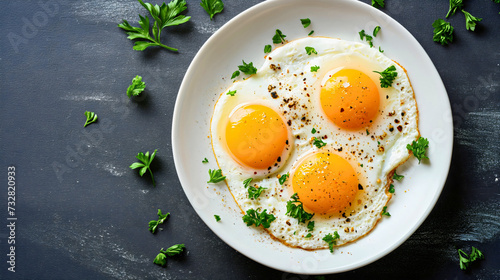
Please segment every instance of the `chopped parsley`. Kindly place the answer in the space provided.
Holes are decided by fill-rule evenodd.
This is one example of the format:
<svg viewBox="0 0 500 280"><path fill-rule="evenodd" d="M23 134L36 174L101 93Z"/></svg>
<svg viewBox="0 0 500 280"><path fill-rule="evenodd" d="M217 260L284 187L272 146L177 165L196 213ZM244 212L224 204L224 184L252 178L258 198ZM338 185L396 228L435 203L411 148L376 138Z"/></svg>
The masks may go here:
<svg viewBox="0 0 500 280"><path fill-rule="evenodd" d="M158 220L152 220L148 223L149 227L149 231L152 233L155 233L158 226L158 225L163 224L166 219L170 214L171 213L162 214L161 210L159 208L157 213L158 217Z"/></svg>
<svg viewBox="0 0 500 280"><path fill-rule="evenodd" d="M369 131L370 130L366 129L366 134L369 135Z"/></svg>
<svg viewBox="0 0 500 280"><path fill-rule="evenodd" d="M304 18L306 19L300 19L301 22L304 28L306 28L311 24L311 20L308 18Z"/></svg>
<svg viewBox="0 0 500 280"><path fill-rule="evenodd" d="M207 158L204 158L204 160L202 160L202 163L208 163L209 162Z"/></svg>
<svg viewBox="0 0 500 280"><path fill-rule="evenodd" d="M315 128L313 127L311 131L312 134L315 134L317 132Z"/></svg>
<svg viewBox="0 0 500 280"><path fill-rule="evenodd" d="M305 238L309 238L313 236L311 235L313 234L309 233L305 236Z"/></svg>
<svg viewBox="0 0 500 280"><path fill-rule="evenodd" d="M214 217L217 223L218 222L221 220L221 219L219 215L214 215Z"/></svg>
<svg viewBox="0 0 500 280"><path fill-rule="evenodd" d="M294 193L291 197L292 200L287 201L287 210L286 215L297 219L299 223L305 223L305 221L309 220L315 215L310 213L309 213L304 210L302 202L300 202L297 193Z"/></svg>
<svg viewBox="0 0 500 280"><path fill-rule="evenodd" d="M264 53L270 53L272 50L272 46L270 45L265 45L264 49Z"/></svg>
<svg viewBox="0 0 500 280"><path fill-rule="evenodd" d="M259 187L257 188L253 186L249 186L248 189L248 198L251 199L256 199L260 196L263 191L267 189L268 188Z"/></svg>
<svg viewBox="0 0 500 280"><path fill-rule="evenodd" d="M376 37L378 33L381 29L381 27L380 26L376 26L373 31L373 37Z"/></svg>
<svg viewBox="0 0 500 280"><path fill-rule="evenodd" d="M480 251L476 248L472 246L472 251L470 255L467 255L463 250L459 249L458 250L459 257L460 263L460 267L462 270L466 270L471 262L475 262L473 261L478 260L484 259L484 256L481 251Z"/></svg>
<svg viewBox="0 0 500 280"><path fill-rule="evenodd" d="M316 50L312 47L310 47L306 46L305 49L307 54L309 55L313 54L317 54Z"/></svg>
<svg viewBox="0 0 500 280"><path fill-rule="evenodd" d="M391 87L394 80L397 76L396 67L393 65L390 66L383 71L382 72L374 71L372 71L381 75L380 80L381 86L382 88L386 88Z"/></svg>
<svg viewBox="0 0 500 280"><path fill-rule="evenodd" d="M437 20L433 22L432 26L434 27L433 36L433 41L440 43L442 45L446 45L453 41L453 31L454 29L449 22L447 22L442 19L437 19Z"/></svg>
<svg viewBox="0 0 500 280"><path fill-rule="evenodd" d="M222 176L222 171L221 169L213 170L209 169L209 174L210 178L208 182L207 180L207 183L217 183L222 181L225 180L226 177L224 176Z"/></svg>
<svg viewBox="0 0 500 280"><path fill-rule="evenodd" d="M399 181L403 179L405 177L402 175L398 175L396 171L395 171L393 175L393 179Z"/></svg>
<svg viewBox="0 0 500 280"><path fill-rule="evenodd" d="M464 10L461 11L464 13L466 21L466 29L471 31L475 31L475 29L476 23L481 21L482 19L483 18L478 18L471 15L471 14Z"/></svg>
<svg viewBox="0 0 500 280"><path fill-rule="evenodd" d="M150 167L151 163L156 155L157 150L156 148L150 157L149 151L148 150L145 154L141 152L140 151L136 157L136 158L140 160L143 163L136 162L129 166L132 170L133 169L141 168L139 172L141 178L148 169L154 186L156 185L154 179L152 171Z"/></svg>
<svg viewBox="0 0 500 280"><path fill-rule="evenodd" d="M311 72L317 72L320 68L320 66L311 66Z"/></svg>
<svg viewBox="0 0 500 280"><path fill-rule="evenodd" d="M209 15L211 20L213 19L213 17L216 13L220 13L224 9L224 5L222 1L220 0L201 0L200 7L201 5L204 9Z"/></svg>
<svg viewBox="0 0 500 280"><path fill-rule="evenodd" d="M383 51L379 45L379 52L382 53L384 52L384 49Z"/></svg>
<svg viewBox="0 0 500 280"><path fill-rule="evenodd" d="M373 37L371 36L366 34L364 30L362 30L359 32L360 38L361 40L365 39L368 43L371 46L369 47L373 47L373 41L372 43Z"/></svg>
<svg viewBox="0 0 500 280"><path fill-rule="evenodd" d="M286 42L287 41L283 38L287 37L280 31L282 30L276 29L275 34L272 39L274 44L282 44Z"/></svg>
<svg viewBox="0 0 500 280"><path fill-rule="evenodd" d="M274 221L276 219L274 215L270 214L267 214L267 209L264 209L260 214L258 210L250 209L246 211L246 215L243 216L243 221L249 226L253 225L257 226L257 227L261 225L265 228L269 228L270 227L270 223Z"/></svg>
<svg viewBox="0 0 500 280"><path fill-rule="evenodd" d="M372 3L371 3L373 7L379 8L383 8L385 4L384 1L386 0L372 0Z"/></svg>
<svg viewBox="0 0 500 280"><path fill-rule="evenodd" d="M235 95L237 91L235 90L231 91L229 91L225 94L227 95L234 96Z"/></svg>
<svg viewBox="0 0 500 280"><path fill-rule="evenodd" d="M280 186L281 185L283 185L289 176L289 172L285 173L287 174L282 174L279 179Z"/></svg>
<svg viewBox="0 0 500 280"><path fill-rule="evenodd" d="M414 156L418 159L420 165L421 160L424 159L428 159L428 158L425 154L428 147L429 141L425 138L421 137L416 141L412 141L412 144L407 144L407 149L412 152Z"/></svg>
<svg viewBox="0 0 500 280"><path fill-rule="evenodd" d="M139 22L140 27L132 27L126 20L122 20L122 23L118 24L119 27L127 31L128 39L132 40L139 39L143 39L140 41L135 41L134 50L141 51L150 46L159 46L172 51L178 51L178 49L162 44L160 39L162 31L165 27L179 25L188 21L192 17L188 16L180 15L180 13L187 9L185 0L173 0L166 5L164 2L161 6L145 3L141 0L138 0L143 7L149 12L155 21L152 30L152 34L151 36L149 20L148 16L142 17L144 16L139 15L140 19Z"/></svg>
<svg viewBox="0 0 500 280"><path fill-rule="evenodd" d="M314 30L313 30L307 34L309 35L307 36L311 36L314 32Z"/></svg>
<svg viewBox="0 0 500 280"><path fill-rule="evenodd" d="M96 122L98 118L97 114L93 113L95 112L85 111L84 114L86 117L86 121L84 125L84 127L85 127L90 124Z"/></svg>
<svg viewBox="0 0 500 280"><path fill-rule="evenodd" d="M389 191L389 193L394 193L395 192L394 185L392 184L390 184Z"/></svg>
<svg viewBox="0 0 500 280"><path fill-rule="evenodd" d="M333 246L336 245L336 240L340 238L340 237L337 231L335 231L333 235L333 237L331 234L327 234L322 240L328 243L329 247L331 253L333 253Z"/></svg>
<svg viewBox="0 0 500 280"><path fill-rule="evenodd" d="M327 145L326 144L326 143L322 141L322 139L315 137L313 139L313 143L317 148L321 148Z"/></svg>
<svg viewBox="0 0 500 280"><path fill-rule="evenodd" d="M308 231L311 232L314 230L315 222L313 221L309 221L307 225Z"/></svg>
<svg viewBox="0 0 500 280"><path fill-rule="evenodd" d="M243 64L238 66L239 71L243 72L243 73L248 75L255 74L256 74L257 70L257 68L253 66L253 62L248 63L248 64L243 61L245 60L242 60L242 62ZM234 73L233 74L234 76Z"/></svg>
<svg viewBox="0 0 500 280"><path fill-rule="evenodd" d="M243 181L243 183L244 187L247 188L250 184L253 179L251 178L249 178Z"/></svg>
<svg viewBox="0 0 500 280"><path fill-rule="evenodd" d="M449 16L454 15L457 9L462 9L463 7L463 0L450 0L449 5L449 10L446 16L447 19Z"/></svg>
<svg viewBox="0 0 500 280"><path fill-rule="evenodd" d="M231 77L231 79L233 79L239 76L240 75L240 71L236 70L235 73L234 71Z"/></svg>
<svg viewBox="0 0 500 280"><path fill-rule="evenodd" d="M170 247L165 251L162 248L159 253L154 260L153 263L161 266L165 266L167 262L166 257L168 256L172 256L180 254L184 250L185 246L184 244L177 244Z"/></svg>
<svg viewBox="0 0 500 280"><path fill-rule="evenodd" d="M142 77L138 75L136 75L136 77L132 79L132 84L127 88L127 92L126 92L128 97L131 98L131 96L137 96L142 92L143 92L146 86L144 82L142 81Z"/></svg>
<svg viewBox="0 0 500 280"><path fill-rule="evenodd" d="M387 206L384 206L381 214L383 216L391 216L389 212L387 212Z"/></svg>

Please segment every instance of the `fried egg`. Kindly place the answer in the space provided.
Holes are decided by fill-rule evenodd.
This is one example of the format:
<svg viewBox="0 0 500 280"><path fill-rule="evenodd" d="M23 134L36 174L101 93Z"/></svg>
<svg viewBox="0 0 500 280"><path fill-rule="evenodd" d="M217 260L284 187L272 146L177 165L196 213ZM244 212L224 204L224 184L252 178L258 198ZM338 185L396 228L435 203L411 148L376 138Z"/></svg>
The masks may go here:
<svg viewBox="0 0 500 280"><path fill-rule="evenodd" d="M266 230L276 239L289 246L307 249L323 249L329 246L322 238L337 231L340 238L335 242L337 246L351 242L369 233L381 218L382 211L392 196L388 191L394 169L410 158L406 145L419 137L417 106L408 76L402 67L375 49L363 44L338 39L318 37L309 37L290 42L268 54L264 63L257 73L244 80L235 82L221 94L215 106L211 122L212 147L218 164L226 178L226 183L236 202L244 213L250 209L266 210L276 218ZM287 203L296 192L306 212L313 214L314 228L311 232L307 223L287 215ZM395 66L397 74L390 88L381 88L380 73L390 66ZM249 198L248 189L242 182L252 177L251 186L264 189L258 198ZM306 47L315 49L316 53L307 54ZM287 178L281 185L280 180L286 174ZM236 91L233 95L226 94Z"/></svg>

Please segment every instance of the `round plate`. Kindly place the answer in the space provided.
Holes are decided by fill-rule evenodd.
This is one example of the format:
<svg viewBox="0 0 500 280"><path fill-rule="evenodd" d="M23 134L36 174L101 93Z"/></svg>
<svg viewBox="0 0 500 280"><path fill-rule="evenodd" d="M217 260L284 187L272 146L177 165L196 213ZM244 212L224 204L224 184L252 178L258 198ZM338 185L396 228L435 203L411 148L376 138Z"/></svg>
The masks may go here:
<svg viewBox="0 0 500 280"><path fill-rule="evenodd" d="M422 47L406 29L387 15L364 3L350 0L275 0L264 2L249 9L235 17L216 32L202 47L192 62L183 80L175 105L172 134L173 152L176 169L183 188L190 202L201 218L221 239L238 251L261 264L283 271L302 274L322 274L343 272L364 266L384 256L402 244L420 225L429 214L437 200L445 183L451 160L453 137L451 111L445 88L435 67ZM278 241L272 240L262 228L248 227L242 222L242 214L224 183L207 185L208 169L218 169L211 146L210 131L210 120L217 98L232 82L230 77L242 60L253 63L258 69L264 60L264 46L271 43L276 29L280 29L288 40L305 37L313 29L316 36L327 36L352 41L360 41L358 32L364 28L369 35L377 24L382 29L373 41L376 47L380 46L388 57L398 62L405 67L413 85L419 109L419 124L421 135L429 139L430 144L427 153L430 159L421 164L413 157L397 170L406 177L396 184L396 191L387 208L392 217L384 217L368 235L355 242L338 248L332 253L327 250L309 251L287 247ZM311 18L312 25L303 29L301 18ZM215 214L223 218L219 223L214 218ZM210 163L201 163L206 156Z"/></svg>

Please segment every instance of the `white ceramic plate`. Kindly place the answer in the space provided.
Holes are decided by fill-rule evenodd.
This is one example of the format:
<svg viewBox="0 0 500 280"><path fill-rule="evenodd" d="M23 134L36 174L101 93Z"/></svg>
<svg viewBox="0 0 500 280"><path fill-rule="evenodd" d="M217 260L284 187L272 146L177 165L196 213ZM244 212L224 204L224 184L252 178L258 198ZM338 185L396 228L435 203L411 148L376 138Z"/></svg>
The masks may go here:
<svg viewBox="0 0 500 280"><path fill-rule="evenodd" d="M202 47L192 62L181 85L174 110L172 137L174 161L181 184L189 200L203 221L224 241L238 251L261 264L284 271L302 274L322 274L343 272L366 265L384 256L402 244L420 225L429 214L438 198L446 180L451 160L453 137L450 106L446 91L438 73L430 59L418 42L404 27L382 12L363 3L350 0L275 0L264 2L249 9L235 17L216 32ZM383 218L371 233L358 241L336 249L332 255L328 250L308 251L288 247L272 239L261 228L247 227L242 221L242 215L224 183L207 186L208 168L217 169L210 142L210 120L217 96L232 83L230 77L243 59L259 68L264 60L264 45L271 44L275 29L280 29L289 40L305 37L313 29L314 35L334 37L352 41L360 41L358 33L363 28L369 33L378 25L383 28L374 40L375 46L381 46L387 56L405 66L414 88L420 113L420 129L422 136L429 139L430 147L427 152L430 159L426 164L418 164L414 157L397 170L406 177L396 185L396 194L387 206L392 216ZM311 18L312 24L304 30L300 22L300 18ZM215 222L214 213L222 217L220 222ZM206 156L210 163L201 163Z"/></svg>

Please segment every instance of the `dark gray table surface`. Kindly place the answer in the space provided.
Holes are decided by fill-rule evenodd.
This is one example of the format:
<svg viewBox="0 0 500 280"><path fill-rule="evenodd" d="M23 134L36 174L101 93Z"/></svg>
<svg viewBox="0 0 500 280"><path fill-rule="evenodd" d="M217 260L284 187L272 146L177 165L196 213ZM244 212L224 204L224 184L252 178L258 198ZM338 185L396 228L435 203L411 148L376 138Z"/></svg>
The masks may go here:
<svg viewBox="0 0 500 280"><path fill-rule="evenodd" d="M262 1L256 0L225 0L225 10L211 21L197 1L188 1L187 14L193 17L189 23L163 31L163 38L181 49L179 53L151 48L144 52L132 51L132 43L116 25L124 18L136 24L138 15L147 13L135 0L23 1L2 1L0 41L0 176L0 279L315 279L311 276L287 274L256 263L225 244L201 221L188 201L179 182L172 158L171 135L172 114L179 86L191 61L205 41L220 27L241 12ZM438 203L422 226L399 248L376 262L353 271L325 277L335 279L500 279L500 167L500 30L500 5L488 0L466 0L466 10L483 19L474 32L467 31L462 13L449 19L455 28L454 42L446 48L432 41L432 21L446 16L449 1L386 0L385 12L406 27L426 50L437 68L446 87L453 111L454 127L454 147L450 173ZM7 271L9 250L7 220L7 169L10 165L16 168L16 188L15 273ZM157 186L128 168L137 152L155 149L159 151L153 167ZM151 263L159 249L177 243L186 243L187 254L171 259L165 269ZM487 258L465 272L459 269L457 247L470 251L471 245L479 248ZM132 102L125 95L126 88L137 73L148 83L144 100ZM153 235L147 231L146 223L155 217L158 207L172 214L159 234ZM100 117L99 122L83 128L85 110L95 111ZM95 143L89 143L85 132L102 131ZM67 166L56 173L54 166ZM40 4L52 3L46 11Z"/></svg>

